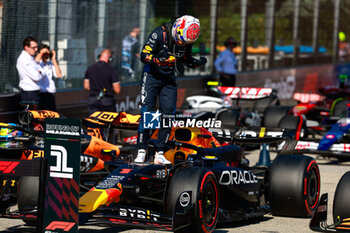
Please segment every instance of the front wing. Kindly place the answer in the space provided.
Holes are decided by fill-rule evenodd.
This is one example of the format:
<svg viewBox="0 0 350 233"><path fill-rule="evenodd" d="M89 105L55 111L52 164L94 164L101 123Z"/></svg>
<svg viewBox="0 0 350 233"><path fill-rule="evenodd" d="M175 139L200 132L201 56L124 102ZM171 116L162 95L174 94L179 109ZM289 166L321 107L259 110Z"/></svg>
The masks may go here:
<svg viewBox="0 0 350 233"><path fill-rule="evenodd" d="M319 202L316 210L310 221L310 225L309 225L311 230L319 232L350 232L350 218L344 219L334 224L330 225L327 224L328 201L328 194L326 193L321 196L320 202Z"/></svg>
<svg viewBox="0 0 350 233"><path fill-rule="evenodd" d="M87 221L83 223L87 225L93 224L97 224L118 225L127 226L135 228L144 228L151 229L172 231L184 228L190 225L194 209L194 205L183 206L180 201L180 196L172 215L168 214L154 212L154 211L147 209L131 206L116 204L105 206L100 207L91 217L89 213L86 214L82 213L79 214L79 219L84 221L85 216ZM191 194L191 191L188 192Z"/></svg>
<svg viewBox="0 0 350 233"><path fill-rule="evenodd" d="M334 144L327 150L319 150L318 148L319 144L318 142L308 141L298 141L296 146L295 147L295 153L303 153L316 154L327 157L333 157L341 159L349 159L350 161L350 143L340 143Z"/></svg>

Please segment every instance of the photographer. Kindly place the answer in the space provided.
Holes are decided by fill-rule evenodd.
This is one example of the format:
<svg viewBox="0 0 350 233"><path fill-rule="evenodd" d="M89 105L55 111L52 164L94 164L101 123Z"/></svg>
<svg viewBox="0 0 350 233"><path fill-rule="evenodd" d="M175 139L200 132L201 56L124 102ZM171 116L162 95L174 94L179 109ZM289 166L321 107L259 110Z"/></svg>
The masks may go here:
<svg viewBox="0 0 350 233"><path fill-rule="evenodd" d="M116 102L113 96L115 92L117 95L121 89L118 75L117 70L113 67L108 64L112 61L112 52L108 49L104 49L99 56L97 62L89 67L85 73L84 84L84 88L89 91L88 110L90 115L91 114L97 111L107 111L116 112Z"/></svg>
<svg viewBox="0 0 350 233"><path fill-rule="evenodd" d="M39 109L56 111L56 107L55 98L56 88L54 78L62 78L61 70L57 62L56 57L56 52L50 49L49 45L41 44L38 51L41 56L38 56L34 59L39 63L42 79L37 83L40 87L40 96Z"/></svg>

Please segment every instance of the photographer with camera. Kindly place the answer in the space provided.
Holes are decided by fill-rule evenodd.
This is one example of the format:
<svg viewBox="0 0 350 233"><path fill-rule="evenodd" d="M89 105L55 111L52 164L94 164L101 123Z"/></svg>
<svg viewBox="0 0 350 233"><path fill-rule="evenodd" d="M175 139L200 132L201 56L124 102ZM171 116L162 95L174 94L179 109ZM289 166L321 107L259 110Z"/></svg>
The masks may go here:
<svg viewBox="0 0 350 233"><path fill-rule="evenodd" d="M39 97L40 95L39 109L44 110L49 110L56 111L56 107L55 98L56 88L54 78L62 78L61 70L57 62L56 57L56 53L54 50L50 50L49 46L45 44L40 44L38 51L38 55L34 58L39 64L39 69L41 73L42 79L37 83L40 87L40 92Z"/></svg>
<svg viewBox="0 0 350 233"><path fill-rule="evenodd" d="M89 91L88 110L90 115L91 114L97 111L105 111L116 112L116 102L113 96L115 92L117 95L121 90L118 73L116 69L109 64L112 60L112 52L108 49L104 49L98 57L98 61L94 64L89 67L85 73L84 84L84 88Z"/></svg>

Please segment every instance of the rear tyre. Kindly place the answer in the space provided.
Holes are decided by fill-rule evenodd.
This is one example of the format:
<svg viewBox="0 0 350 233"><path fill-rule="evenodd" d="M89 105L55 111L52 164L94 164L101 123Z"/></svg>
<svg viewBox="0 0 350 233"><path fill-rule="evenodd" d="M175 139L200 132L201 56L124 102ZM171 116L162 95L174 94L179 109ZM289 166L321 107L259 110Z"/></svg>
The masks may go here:
<svg viewBox="0 0 350 233"><path fill-rule="evenodd" d="M291 109L291 107L287 106L268 106L264 111L263 121L263 125L264 127L273 128L277 128L279 123L283 116L288 115Z"/></svg>
<svg viewBox="0 0 350 233"><path fill-rule="evenodd" d="M27 176L23 177L21 177L19 183L18 204L18 209L20 213L32 211L36 209L38 204L39 188L39 177Z"/></svg>
<svg viewBox="0 0 350 233"><path fill-rule="evenodd" d="M348 103L350 103L348 100L342 100L340 101L339 101L334 105L332 113L333 113L332 116L344 117L347 116L347 107L346 107Z"/></svg>
<svg viewBox="0 0 350 233"><path fill-rule="evenodd" d="M273 215L300 217L310 217L316 209L320 193L320 175L318 166L315 160L311 157L300 155L279 155L274 161L271 167L271 170L269 178L269 189L268 196Z"/></svg>
<svg viewBox="0 0 350 233"><path fill-rule="evenodd" d="M218 219L219 201L219 193L217 181L212 172L203 168L193 167L192 168L178 169L174 174L170 182L168 193L168 210L169 214L173 214L174 209L181 194L187 191L192 191L191 202L194 207L193 215L189 220L190 226L184 229L175 230L176 233L185 232L208 233L212 232L215 228Z"/></svg>
<svg viewBox="0 0 350 233"><path fill-rule="evenodd" d="M350 208L349 210L350 204L350 200L349 196L350 192L350 172L346 172L342 177L339 182L336 189L334 198L333 207L333 219L335 224L337 221L345 219L350 217Z"/></svg>

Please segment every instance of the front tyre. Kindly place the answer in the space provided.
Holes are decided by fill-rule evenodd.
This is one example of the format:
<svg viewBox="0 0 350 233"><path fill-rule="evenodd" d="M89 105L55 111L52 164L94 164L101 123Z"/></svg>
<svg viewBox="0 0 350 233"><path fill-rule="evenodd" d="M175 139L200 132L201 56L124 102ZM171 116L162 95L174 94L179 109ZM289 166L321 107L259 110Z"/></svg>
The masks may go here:
<svg viewBox="0 0 350 233"><path fill-rule="evenodd" d="M349 196L350 192L350 172L346 172L342 177L339 182L336 189L334 198L333 207L333 217L334 223L335 223L346 218L350 218L350 211L349 206L350 208L350 200Z"/></svg>
<svg viewBox="0 0 350 233"><path fill-rule="evenodd" d="M168 191L168 209L170 214L172 214L181 194L185 192L191 191L192 193L191 203L194 207L193 215L188 220L189 226L181 229L175 229L175 232L187 232L206 233L210 233L214 230L218 220L219 206L219 194L218 185L215 177L211 171L203 168L192 167L177 170L171 179Z"/></svg>
<svg viewBox="0 0 350 233"><path fill-rule="evenodd" d="M268 195L273 215L300 217L310 217L316 209L320 193L320 175L318 166L315 160L311 157L300 155L280 155L274 160L269 178L269 190Z"/></svg>

